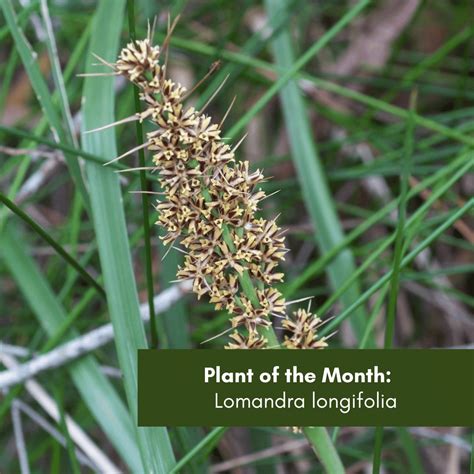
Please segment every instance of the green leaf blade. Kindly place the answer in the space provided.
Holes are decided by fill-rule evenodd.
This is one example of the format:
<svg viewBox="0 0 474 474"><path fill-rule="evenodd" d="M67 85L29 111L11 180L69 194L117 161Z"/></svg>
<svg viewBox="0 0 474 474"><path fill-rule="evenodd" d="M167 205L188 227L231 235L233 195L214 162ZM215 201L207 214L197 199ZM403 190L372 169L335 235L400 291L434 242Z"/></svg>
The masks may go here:
<svg viewBox="0 0 474 474"><path fill-rule="evenodd" d="M90 191L92 213L110 314L116 337L115 341L119 363L123 373L125 389L133 423L137 425L137 350L147 347L144 329L140 318L137 291L133 271L120 187L118 177L112 170L90 161L85 167ZM90 51L114 63L118 48L118 42L123 22L124 1L101 0L98 4L91 37ZM109 77L101 78L89 77L85 79L83 98L83 130L90 130L111 122L114 118L114 98L113 79ZM145 472L167 473L174 464L174 457L166 428L136 428L137 438ZM101 156L106 160L117 156L114 130L105 130L97 133L82 135L83 148L88 152ZM87 66L86 72L92 72L91 66Z"/></svg>

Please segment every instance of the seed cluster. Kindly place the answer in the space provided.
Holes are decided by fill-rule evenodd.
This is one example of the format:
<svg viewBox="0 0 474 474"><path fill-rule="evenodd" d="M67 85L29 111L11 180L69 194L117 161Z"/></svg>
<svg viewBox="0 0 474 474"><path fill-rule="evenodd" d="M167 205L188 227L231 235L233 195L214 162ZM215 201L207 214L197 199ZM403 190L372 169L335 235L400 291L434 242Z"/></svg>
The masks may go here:
<svg viewBox="0 0 474 474"><path fill-rule="evenodd" d="M322 325L323 321L309 312L303 309L299 309L293 313L293 320L285 319L282 324L283 328L287 330L292 336L286 336L283 345L289 349L321 349L327 347L327 342L325 342L325 338L318 338L317 330Z"/></svg>
<svg viewBox="0 0 474 474"><path fill-rule="evenodd" d="M227 348L234 349L240 348L260 349L267 345L266 339L259 334L259 329L271 327L271 316L283 318L283 327L293 335L285 339L285 346L295 348L319 348L325 345L324 341L317 341L316 331L321 321L310 313L297 311L294 321L287 317L285 301L281 293L273 286L285 276L276 269L286 253L284 238L275 220L267 220L256 216L259 204L267 195L258 187L265 180L261 170L251 172L247 161L235 161L234 149L221 137L221 124L214 123L208 115L184 104L188 92L186 88L166 77L166 65L160 63L161 50L147 39L130 43L122 50L114 67L115 71L139 87L141 99L147 108L138 115L139 120L151 120L158 128L147 135L147 147L153 154L153 163L159 174L159 182L164 192L164 199L156 205L159 215L157 223L165 228L167 233L163 238L165 244L174 245L179 242L185 249L184 265L178 269L178 279L193 281L193 290L199 298L206 294L218 310L225 309L231 316L232 333Z"/></svg>

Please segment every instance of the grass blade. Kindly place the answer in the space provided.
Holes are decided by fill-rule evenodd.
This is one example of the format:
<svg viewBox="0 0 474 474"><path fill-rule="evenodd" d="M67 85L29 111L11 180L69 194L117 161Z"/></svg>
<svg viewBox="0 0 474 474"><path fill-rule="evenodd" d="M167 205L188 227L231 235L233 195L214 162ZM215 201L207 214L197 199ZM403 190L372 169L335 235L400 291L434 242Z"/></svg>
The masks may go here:
<svg viewBox="0 0 474 474"><path fill-rule="evenodd" d="M280 91L283 112L290 142L292 154L297 170L302 189L303 197L314 226L317 230L316 237L321 253L324 254L345 239L343 233L314 143L312 133L309 127L303 100L298 85L294 82L288 82ZM296 65L292 48L289 30L284 30L272 41L275 60L279 70L288 71L271 89L280 84L282 79L287 77L289 73ZM336 290L340 285L355 269L354 259L349 249L343 249L328 266L327 270L332 287ZM367 5L367 1L360 1L311 48L318 51L317 45L323 46ZM359 285L355 281L340 298L346 307L356 300L359 294ZM364 329L364 313L360 308L351 318L354 330L358 339L362 336ZM282 10L287 0L266 0L267 11L274 22L278 22L278 18L274 18L274 12Z"/></svg>
<svg viewBox="0 0 474 474"><path fill-rule="evenodd" d="M124 378L124 383L133 423L137 424L137 350L147 347L144 329L140 318L136 285L132 267L130 252L118 175L112 170L88 161L86 171L90 190L92 214L111 319L115 331L117 355ZM100 0L95 15L90 45L90 51L109 61L115 61L123 19L125 1ZM113 79L109 77L87 77L84 84L83 103L83 130L90 130L114 121L114 102ZM166 473L174 463L174 457L166 428L137 428L138 441L145 472ZM105 162L117 156L114 130L109 129L93 134L83 134L82 139L83 147L87 152L104 157ZM92 72L92 67L88 66L85 72Z"/></svg>
<svg viewBox="0 0 474 474"><path fill-rule="evenodd" d="M397 198L378 211L348 234L348 236L330 251L311 264L301 275L288 285L285 294L292 294L308 280L318 274L328 262L332 261L335 256L350 243L381 219L395 209L400 200ZM425 179L409 191L408 197L412 198L420 192L433 184L441 182L443 186L435 192L438 197L448 190L472 165L469 160L472 160L472 152L463 154L452 161L448 166L444 167L437 173ZM318 310L322 314L334 303L345 290L346 286L350 285L350 281L363 273L370 265L371 261L375 260L377 253L381 253L395 240L395 235L391 235L381 243L379 247L373 251L371 255L331 296ZM408 226L416 225L417 220L421 219L428 208L436 201L432 198L424 203L408 220ZM450 177L450 173L455 173L451 176Z"/></svg>
<svg viewBox="0 0 474 474"><path fill-rule="evenodd" d="M311 427L302 429L306 436L311 443L315 452L326 470L326 472L333 474L343 474L345 471L338 454L326 429L321 427Z"/></svg>
<svg viewBox="0 0 474 474"><path fill-rule="evenodd" d="M158 344L158 339L156 325L156 317L154 305L154 292L150 235L149 212L149 196L145 193L141 194L143 218L146 278L147 286L147 292L150 320L151 347L156 348ZM128 0L127 3L129 31L131 40L135 41L136 37L135 26L134 0ZM137 141L137 145L143 145L143 124L139 121L135 122ZM138 88L134 85L134 101L136 113L141 113L141 108ZM147 183L145 170L139 170L141 190L144 191L149 190ZM138 153L139 161L139 167L143 168L146 167L144 150L140 149Z"/></svg>
<svg viewBox="0 0 474 474"><path fill-rule="evenodd" d="M401 119L406 120L409 113L406 109L391 104L384 101L330 81L316 77L300 71L297 66L296 72L291 71L290 77L307 80L318 88L341 96ZM236 52L220 49L194 40L192 41L174 36L171 40L171 44L179 48L214 58L218 57L225 60L275 73L279 72L277 67L265 61ZM416 124L426 129L470 146L474 146L474 138L457 130L442 124L435 120L416 114L414 119ZM246 114L246 119L238 122L239 128L230 130L236 134L259 110L252 108L252 115ZM288 79L282 80L286 75L279 79L283 85ZM228 131L225 136L230 136Z"/></svg>
<svg viewBox="0 0 474 474"><path fill-rule="evenodd" d="M90 355L69 366L71 377L85 404L133 472L140 472L141 468L140 458L136 446L133 426L129 415L123 403L110 383L102 373L95 359ZM59 303L54 294L25 247L23 241L14 229L11 223L7 223L0 237L0 251L7 266L41 325L48 335L52 336L67 317L65 310ZM70 331L67 337L72 338L79 334L74 331Z"/></svg>
<svg viewBox="0 0 474 474"><path fill-rule="evenodd" d="M409 186L408 182L410 173L410 164L413 151L414 141L414 123L413 116L416 98L414 93L411 98L411 113L407 125L405 148L405 155L402 166L400 189L400 202L398 212L398 219L395 239L393 265L393 273L390 285L390 289L387 313L387 320L385 332L385 348L392 348L398 295L400 274L400 265L403 255L404 231L407 211L406 210Z"/></svg>
<svg viewBox="0 0 474 474"><path fill-rule="evenodd" d="M279 78L265 93L239 120L225 135L233 139L251 119L255 115L271 100L271 98L287 85L286 90L292 90L290 80L335 36L370 3L370 0L361 0L347 13L310 48L298 59L294 60L292 51L290 52L291 46L285 48L285 53L280 55L277 50L277 46L274 46L276 53L277 65L280 71L285 71ZM266 5L269 12L269 17L273 28L277 29L282 22L278 16L284 14L284 12L289 6L287 1L275 0L267 0ZM287 30L282 29L272 41L273 44L282 46L286 41ZM284 55L291 60L282 60Z"/></svg>
<svg viewBox="0 0 474 474"><path fill-rule="evenodd" d="M52 98L35 57L31 47L18 25L17 19L10 0L4 0L1 4L5 18L15 42L16 47L29 77L32 86L40 103L46 118L47 118L56 140L62 142L69 142L69 139L65 131L61 120L53 103ZM65 157L72 177L87 207L89 202L78 161L75 157L66 154Z"/></svg>
<svg viewBox="0 0 474 474"><path fill-rule="evenodd" d="M52 22L50 16L47 0L40 0L40 7L46 34L46 44L51 65L54 83L59 95L59 101L64 122L66 124L65 129L69 140L73 145L77 146L77 141L75 137L73 120L66 91L65 83L61 69L57 47L54 35Z"/></svg>
<svg viewBox="0 0 474 474"><path fill-rule="evenodd" d="M166 334L166 341L161 341L167 343L162 347L178 349L187 349L191 348L191 343L189 331L189 327L187 310L185 302L181 301L170 310L166 311L162 316L162 321ZM175 251L171 251L161 263L160 268L160 288L165 289L171 285L170 281L176 279L176 273L178 266L182 264L182 259L180 254ZM159 248L160 255L165 255L167 249L160 241Z"/></svg>
<svg viewBox="0 0 474 474"><path fill-rule="evenodd" d="M413 261L416 256L426 248L455 222L474 207L474 198L472 198L460 208L448 214L449 215L444 222L408 254L403 259L400 265L401 269ZM330 322L321 330L321 336L327 335L332 330L337 327L340 323L351 315L353 311L366 301L371 296L388 282L392 276L392 270L390 270L367 290L353 303Z"/></svg>
<svg viewBox="0 0 474 474"><path fill-rule="evenodd" d="M170 472L169 474L177 473L197 456L197 455L202 454L203 451L207 452L211 450L219 441L227 429L226 427L216 427L198 444L191 450L178 462L176 464Z"/></svg>
<svg viewBox="0 0 474 474"><path fill-rule="evenodd" d="M385 332L384 348L389 349L393 347L393 340L399 287L400 273L400 267L403 255L405 236L406 209L408 192L409 169L413 151L414 141L414 113L416 101L416 93L412 93L410 100L410 114L407 123L407 127L405 141L405 154L402 165L402 170L400 184L400 202L398 212L398 221L395 235L394 254L392 268L392 275L390 281L390 286ZM376 428L373 461L373 473L378 474L380 471L383 442L384 427L380 426Z"/></svg>
<svg viewBox="0 0 474 474"><path fill-rule="evenodd" d="M93 286L101 296L105 296L105 293L103 289L93 276L89 274L85 268L56 241L37 223L13 202L1 193L0 194L0 202L1 202L26 223L40 236L70 265L79 273L85 281Z"/></svg>
<svg viewBox="0 0 474 474"><path fill-rule="evenodd" d="M405 451L406 455L410 468L410 472L416 474L422 474L425 472L422 461L418 452L415 440L412 437L411 433L405 428L397 428L396 430L400 439L400 441Z"/></svg>
<svg viewBox="0 0 474 474"><path fill-rule="evenodd" d="M448 178L436 189L433 192L427 200L410 216L404 229L405 233L413 233L413 228L429 209L440 195L449 190L451 186L467 172L473 166L472 157L465 156L469 158L466 163L455 171L452 176ZM378 247L371 252L358 267L325 302L318 310L319 314L323 315L352 282L366 271L382 252L389 247L396 237L396 232L385 238ZM333 320L322 332L333 326L337 320ZM459 162L464 164L464 161Z"/></svg>

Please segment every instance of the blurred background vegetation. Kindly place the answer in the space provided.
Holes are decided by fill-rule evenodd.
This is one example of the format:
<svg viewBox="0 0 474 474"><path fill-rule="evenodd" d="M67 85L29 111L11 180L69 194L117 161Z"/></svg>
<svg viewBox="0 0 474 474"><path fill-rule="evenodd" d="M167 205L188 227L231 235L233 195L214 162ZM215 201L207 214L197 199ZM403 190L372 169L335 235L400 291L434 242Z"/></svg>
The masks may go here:
<svg viewBox="0 0 474 474"><path fill-rule="evenodd" d="M472 1L219 0L164 2L135 0L134 22L138 38L146 36L147 21L157 17L156 40L164 40L168 15L182 14L171 41L168 74L190 88L220 59L220 71L206 81L190 99L201 106L222 86L207 110L219 123L235 96L224 134L235 141L248 134L237 154L273 178L265 186L266 192L280 191L264 202L262 214L271 217L279 214L290 251L283 266L286 276L283 293L291 299L314 295L312 307L323 318L335 317L326 328L337 331L330 347L473 347L473 172L474 97ZM162 260L165 252L158 239L160 230L151 225L151 278L148 282L140 178L137 172L119 175L98 165L137 145L135 126L126 125L102 138L81 138L80 132L135 113L134 90L122 80L76 76L94 69L92 51L113 62L118 48L130 40L126 1L2 0L0 22L0 361L6 369L46 352L113 320L116 338L86 356L37 376L37 385L17 384L0 394L0 472L90 472L108 463L128 472L141 472L144 445L159 446L166 467L192 452L182 472L324 472L303 435L285 429L254 428L211 431L211 428L141 431L136 442L131 349L145 346L135 290L146 308L147 290L157 294L169 286L182 256L173 250ZM380 458L384 472L468 473L471 443L469 430L459 428L386 429L381 453L375 448L375 465ZM228 315L215 313L205 301L184 296L156 317L158 348L222 347L226 336L200 343L228 329ZM371 472L375 447L382 436L370 427L330 430L347 473ZM86 455L66 414L98 450ZM56 422L46 407L43 390L57 411ZM157 220L150 206L150 224ZM157 191L153 177L147 186Z"/></svg>

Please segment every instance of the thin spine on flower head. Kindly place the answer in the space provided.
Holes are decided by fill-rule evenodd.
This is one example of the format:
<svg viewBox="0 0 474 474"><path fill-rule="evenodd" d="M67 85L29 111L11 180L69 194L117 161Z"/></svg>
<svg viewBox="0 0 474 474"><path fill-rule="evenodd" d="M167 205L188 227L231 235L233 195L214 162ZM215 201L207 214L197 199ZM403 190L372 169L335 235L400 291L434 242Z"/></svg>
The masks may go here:
<svg viewBox="0 0 474 474"><path fill-rule="evenodd" d="M309 312L296 311L294 321L286 316L286 301L274 285L282 281L284 274L276 270L286 251L283 235L275 219L269 220L256 216L259 202L267 196L259 187L265 178L260 170L250 172L248 161L235 161L235 151L240 142L233 148L221 138L221 123L216 125L206 113L184 105L184 100L191 94L181 85L166 76L166 61L160 62L164 49L167 58L167 47L174 22L161 49L151 43L151 33L143 40L132 42L122 49L115 64L103 63L111 67L114 73L123 76L140 89L140 98L146 106L144 111L118 123L136 120L153 122L158 128L148 134L144 145L153 155L153 166L159 173L159 182L165 197L155 205L159 215L157 223L165 228L167 233L163 238L165 244L173 246L179 241L185 254L183 266L176 273L180 280L193 280L193 290L199 298L206 294L217 310L225 309L230 315L232 332L227 349L261 349L267 346L267 339L259 334L259 329L272 327L271 316L283 318L283 328L293 335L285 338L284 345L289 348L321 348L326 345L324 340L318 341L316 331L321 321ZM134 152L135 149L113 160L118 160ZM209 73L217 67L215 62ZM201 85L201 80L191 91Z"/></svg>

